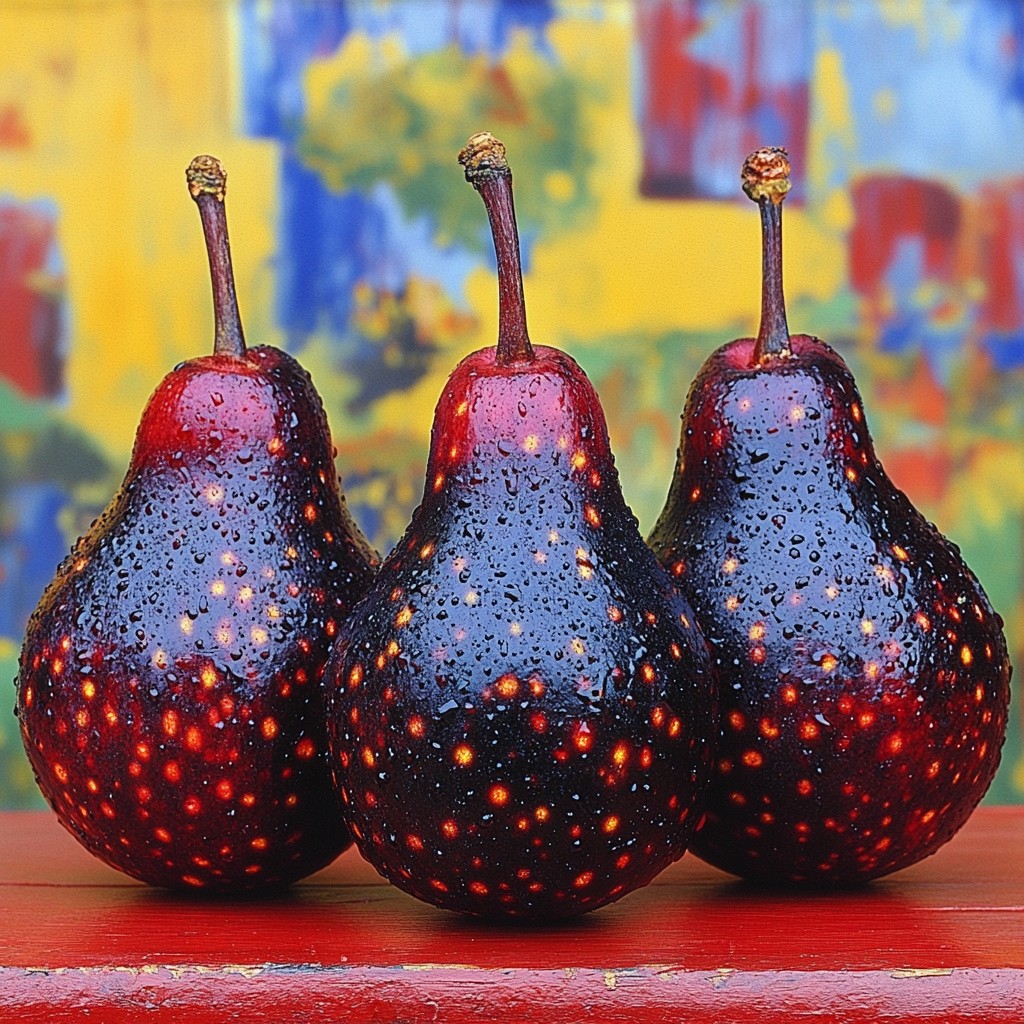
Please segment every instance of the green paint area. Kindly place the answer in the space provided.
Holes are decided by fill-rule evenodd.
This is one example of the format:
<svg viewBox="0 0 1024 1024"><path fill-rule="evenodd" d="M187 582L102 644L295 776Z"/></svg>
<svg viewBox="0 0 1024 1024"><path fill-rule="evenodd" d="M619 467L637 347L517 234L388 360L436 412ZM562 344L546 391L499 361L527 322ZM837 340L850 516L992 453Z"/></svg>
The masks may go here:
<svg viewBox="0 0 1024 1024"><path fill-rule="evenodd" d="M41 794L36 785L30 765L25 755L15 714L15 692L12 683L17 677L18 642L4 636L0 641L0 718L0 808L15 809L32 809L46 806Z"/></svg>
<svg viewBox="0 0 1024 1024"><path fill-rule="evenodd" d="M12 484L23 481L51 482L71 492L86 485L101 484L113 486L112 468L98 443L87 434L63 420L50 403L29 400L6 382L0 380L0 503Z"/></svg>
<svg viewBox="0 0 1024 1024"><path fill-rule="evenodd" d="M490 130L507 145L515 170L522 169L538 185L516 193L517 218L524 233L558 231L573 223L594 204L586 181L593 160L585 118L586 107L600 102L602 87L525 48L514 49L500 64L452 47L414 57L383 53L368 61L344 48L341 56L319 66L309 79L311 101L299 144L299 156L334 190L370 191L382 182L390 183L408 216L431 215L441 244L457 243L475 251L487 252L491 245L482 226L479 200L471 188L457 186L459 171L455 156L473 132Z"/></svg>

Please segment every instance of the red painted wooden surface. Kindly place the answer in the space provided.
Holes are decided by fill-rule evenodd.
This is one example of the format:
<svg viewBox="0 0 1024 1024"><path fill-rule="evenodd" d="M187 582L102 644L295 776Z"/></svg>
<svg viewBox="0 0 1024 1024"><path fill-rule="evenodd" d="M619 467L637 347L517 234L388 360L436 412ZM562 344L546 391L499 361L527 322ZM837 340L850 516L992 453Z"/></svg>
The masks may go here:
<svg viewBox="0 0 1024 1024"><path fill-rule="evenodd" d="M858 891L828 895L765 893L736 882L689 857L664 873L652 886L576 922L544 929L489 926L426 907L381 882L354 851L284 895L257 902L212 902L146 889L93 860L44 813L0 813L0 1021L178 1021L367 1022L488 1021L560 1022L679 1021L722 1024L745 1021L1021 1022L1024 1009L1024 808L982 808L953 842L928 861Z"/></svg>

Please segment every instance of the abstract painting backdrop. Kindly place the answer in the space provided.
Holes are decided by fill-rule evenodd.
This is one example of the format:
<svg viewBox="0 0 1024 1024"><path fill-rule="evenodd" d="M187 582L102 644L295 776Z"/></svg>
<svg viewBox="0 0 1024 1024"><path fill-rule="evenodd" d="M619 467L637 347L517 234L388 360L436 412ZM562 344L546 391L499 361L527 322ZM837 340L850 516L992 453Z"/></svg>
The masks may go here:
<svg viewBox="0 0 1024 1024"><path fill-rule="evenodd" d="M839 348L858 376L878 450L895 481L963 550L1005 619L1018 661L1024 637L1021 567L1024 497L1024 17L1017 2L669 0L591 4L494 0L303 3L296 0L15 1L0 8L0 806L38 804L12 714L17 653L26 618L66 549L106 502L124 472L140 408L165 371L212 346L209 286L197 214L184 188L183 169L196 152L215 152L229 169L229 219L248 341L285 346L311 370L328 407L350 506L382 551L399 536L421 491L431 409L455 361L496 337L496 294L485 215L454 159L469 133L487 127L506 141L515 173L533 339L569 348L596 383L605 406L626 496L648 531L668 489L685 390L705 354L728 338L757 330L760 258L756 211L737 188L742 156L762 143L788 146L797 175L786 218L786 273L792 329L819 334ZM1020 726L1016 719L992 800L1024 800Z"/></svg>

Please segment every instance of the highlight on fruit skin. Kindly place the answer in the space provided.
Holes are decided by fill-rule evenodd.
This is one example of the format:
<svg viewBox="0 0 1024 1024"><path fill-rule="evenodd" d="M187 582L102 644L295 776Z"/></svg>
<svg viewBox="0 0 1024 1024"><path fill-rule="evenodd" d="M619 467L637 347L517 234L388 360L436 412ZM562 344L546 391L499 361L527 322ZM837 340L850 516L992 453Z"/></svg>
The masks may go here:
<svg viewBox="0 0 1024 1024"><path fill-rule="evenodd" d="M351 842L326 757L326 733L319 684L331 636L369 582L375 557L342 503L325 411L308 375L291 356L271 347L246 348L238 315L224 212L224 174L214 158L201 158L190 166L186 181L200 211L210 262L215 314L215 353L182 362L162 380L143 412L125 479L104 512L59 567L29 621L20 660L17 705L22 738L41 790L65 828L102 861L146 883L200 893L233 893L280 887L325 866Z"/></svg>
<svg viewBox="0 0 1024 1024"><path fill-rule="evenodd" d="M814 336L788 334L781 277L782 150L760 150L745 165L744 184L761 210L765 275L759 336L729 342L710 355L690 387L682 417L679 455L666 503L648 542L690 602L711 644L722 700L722 734L703 824L690 845L695 854L724 870L769 884L844 886L891 873L933 853L963 825L997 772L1008 716L1010 664L1001 620L955 546L923 518L887 476L871 442L863 402L848 367L835 351Z"/></svg>
<svg viewBox="0 0 1024 1024"><path fill-rule="evenodd" d="M469 355L455 368L440 396L433 424L423 499L367 595L340 629L325 675L331 757L359 850L382 875L422 901L469 915L539 921L575 916L612 902L646 883L685 851L710 771L717 705L705 644L689 609L640 537L635 519L623 500L598 397L580 367L561 350L528 343L507 160L472 183L479 188L494 230L499 282L499 344ZM497 163L495 139L476 135L466 162Z"/></svg>

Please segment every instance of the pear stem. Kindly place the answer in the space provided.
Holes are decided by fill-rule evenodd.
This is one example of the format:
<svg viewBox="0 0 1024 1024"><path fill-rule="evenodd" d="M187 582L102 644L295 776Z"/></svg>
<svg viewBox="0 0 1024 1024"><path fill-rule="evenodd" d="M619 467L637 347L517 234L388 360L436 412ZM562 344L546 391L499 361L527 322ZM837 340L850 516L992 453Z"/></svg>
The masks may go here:
<svg viewBox="0 0 1024 1024"><path fill-rule="evenodd" d="M762 293L760 325L752 356L752 364L757 365L774 358L790 356L791 352L783 286L782 259L782 203L791 186L790 169L786 151L780 148L763 148L750 155L744 163L742 174L744 191L759 207L762 230Z"/></svg>
<svg viewBox="0 0 1024 1024"><path fill-rule="evenodd" d="M214 354L242 357L246 349L236 295L225 211L226 173L218 160L211 156L196 156L185 172L190 193L199 209L209 261L213 294L215 326Z"/></svg>
<svg viewBox="0 0 1024 1024"><path fill-rule="evenodd" d="M464 166L466 178L480 194L489 218L497 261L499 296L499 327L495 361L502 365L534 359L534 352L528 335L522 277L520 248L514 208L511 170L506 159L504 145L491 134L484 132L473 135L459 155L459 162Z"/></svg>

